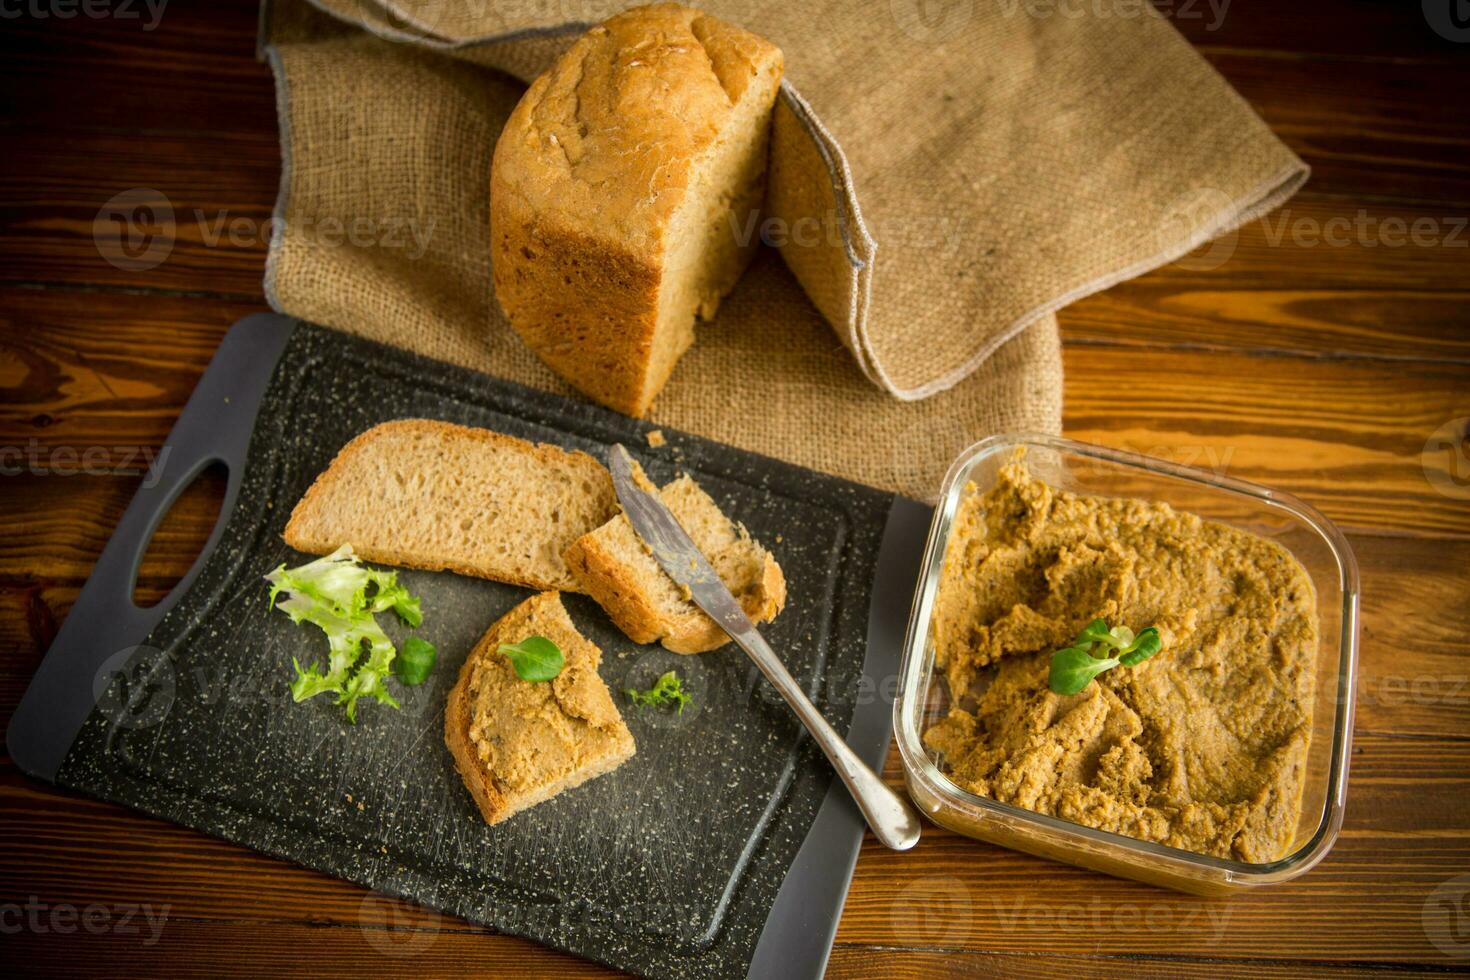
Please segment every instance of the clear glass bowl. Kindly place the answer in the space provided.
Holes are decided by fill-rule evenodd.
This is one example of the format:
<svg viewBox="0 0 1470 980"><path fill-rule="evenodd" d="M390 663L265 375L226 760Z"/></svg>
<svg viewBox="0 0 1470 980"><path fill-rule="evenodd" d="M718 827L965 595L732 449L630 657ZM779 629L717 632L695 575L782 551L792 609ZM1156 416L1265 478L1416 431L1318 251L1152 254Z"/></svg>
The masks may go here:
<svg viewBox="0 0 1470 980"><path fill-rule="evenodd" d="M909 625L894 712L894 728L912 798L930 819L961 834L1066 863L1198 894L1215 894L1292 879L1319 863L1333 845L1342 823L1350 749L1357 659L1359 578L1355 557L1343 536L1320 512L1291 496L1242 481L1134 454L1043 435L998 435L971 446L949 469L931 527ZM922 732L948 712L949 700L944 679L935 674L931 618L952 523L965 486L973 481L982 494L993 485L1002 466L1023 446L1031 474L1056 487L1085 495L1150 499L1278 541L1298 559L1315 585L1320 619L1315 705L1301 816L1290 854L1274 862L1255 864L1211 857L1095 829L972 794L948 780L922 742Z"/></svg>

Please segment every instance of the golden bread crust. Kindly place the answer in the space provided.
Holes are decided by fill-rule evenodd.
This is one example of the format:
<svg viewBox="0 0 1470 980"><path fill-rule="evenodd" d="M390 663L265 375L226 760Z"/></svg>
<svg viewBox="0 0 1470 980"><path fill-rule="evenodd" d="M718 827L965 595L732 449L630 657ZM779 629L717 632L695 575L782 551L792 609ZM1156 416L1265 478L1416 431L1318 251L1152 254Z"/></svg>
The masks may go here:
<svg viewBox="0 0 1470 980"><path fill-rule="evenodd" d="M721 146L742 99L763 75L773 100L782 65L780 50L757 36L686 6L661 4L629 10L588 31L530 87L504 126L494 152L491 177L491 238L495 293L512 326L553 370L596 401L629 415L643 416L693 338L693 312L682 314L685 299L671 306L668 263L676 217L698 183L694 176ZM734 248L736 228L720 229L722 247L699 255L716 266L718 282L697 282L696 307L709 317L742 270L756 242ZM759 187L719 186L742 210L758 209L763 196L765 128L751 150L759 152Z"/></svg>

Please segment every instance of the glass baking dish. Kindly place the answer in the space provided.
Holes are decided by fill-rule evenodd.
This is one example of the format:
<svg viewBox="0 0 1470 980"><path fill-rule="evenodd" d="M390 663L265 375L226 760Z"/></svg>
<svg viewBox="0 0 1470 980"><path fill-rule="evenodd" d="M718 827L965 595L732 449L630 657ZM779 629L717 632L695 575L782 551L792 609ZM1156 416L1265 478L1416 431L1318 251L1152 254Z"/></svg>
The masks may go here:
<svg viewBox="0 0 1470 980"><path fill-rule="evenodd" d="M932 821L965 835L1054 860L1197 894L1214 895L1294 878L1319 863L1334 843L1342 822L1349 761L1357 661L1359 580L1355 558L1344 536L1318 511L1291 496L1238 480L1134 454L1043 435L1000 435L978 442L959 457L948 472L930 530L909 624L894 711L894 727L911 797ZM1020 447L1033 474L1054 487L1092 496L1129 497L1153 500L1275 540L1299 559L1316 588L1320 623L1315 702L1301 817L1290 853L1276 861L1258 864L1215 858L1094 829L971 794L948 779L921 740L922 733L948 711L949 697L943 677L935 674L931 619L952 522L967 484L973 482L983 494Z"/></svg>

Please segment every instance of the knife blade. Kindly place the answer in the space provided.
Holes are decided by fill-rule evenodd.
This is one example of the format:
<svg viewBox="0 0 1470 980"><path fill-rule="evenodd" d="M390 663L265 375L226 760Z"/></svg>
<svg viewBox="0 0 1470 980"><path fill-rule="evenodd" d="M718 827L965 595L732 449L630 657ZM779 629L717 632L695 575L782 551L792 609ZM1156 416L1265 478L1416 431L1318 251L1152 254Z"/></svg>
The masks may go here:
<svg viewBox="0 0 1470 980"><path fill-rule="evenodd" d="M872 831L882 844L899 851L911 848L920 837L920 823L912 807L887 786L873 770L862 761L828 723L769 646L704 555L656 494L650 493L638 485L631 456L623 445L614 444L609 451L609 467L618 499L634 530L648 547L656 562L748 655L787 702L821 748L852 795Z"/></svg>

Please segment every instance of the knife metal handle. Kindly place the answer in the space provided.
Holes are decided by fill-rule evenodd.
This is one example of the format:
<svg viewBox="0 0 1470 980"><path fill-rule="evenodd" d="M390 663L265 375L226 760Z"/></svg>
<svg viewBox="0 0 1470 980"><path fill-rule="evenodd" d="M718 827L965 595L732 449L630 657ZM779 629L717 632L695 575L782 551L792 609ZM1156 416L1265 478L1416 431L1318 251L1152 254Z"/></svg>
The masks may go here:
<svg viewBox="0 0 1470 980"><path fill-rule="evenodd" d="M877 839L885 846L900 851L912 848L919 839L921 831L919 818L912 807L882 781L881 777L866 765L823 717L761 635L746 622L746 626L732 630L729 623L721 623L738 645L742 647L793 710L831 763L852 796Z"/></svg>
<svg viewBox="0 0 1470 980"><path fill-rule="evenodd" d="M823 717L755 627L707 559L660 500L637 485L631 457L623 446L615 444L609 451L609 466L617 495L631 524L660 566L679 584L687 587L691 598L748 654L806 727L845 784L878 840L890 849L907 850L920 838L920 821L913 807L892 790L854 752Z"/></svg>

